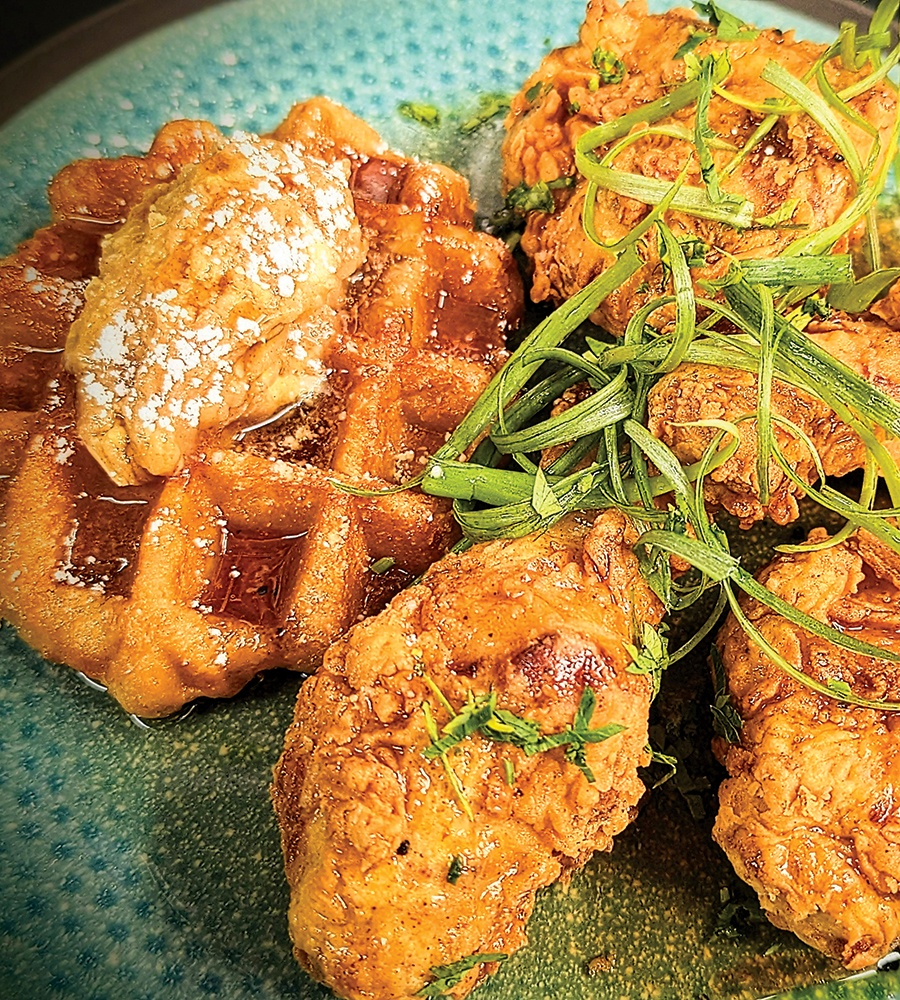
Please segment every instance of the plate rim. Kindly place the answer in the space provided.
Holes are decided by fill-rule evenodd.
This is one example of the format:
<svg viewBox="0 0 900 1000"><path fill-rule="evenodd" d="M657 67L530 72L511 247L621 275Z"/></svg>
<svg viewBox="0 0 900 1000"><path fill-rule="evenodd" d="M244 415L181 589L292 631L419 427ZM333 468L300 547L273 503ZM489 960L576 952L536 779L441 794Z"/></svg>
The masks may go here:
<svg viewBox="0 0 900 1000"><path fill-rule="evenodd" d="M237 0L122 0L112 6L83 19L53 35L0 70L0 127L34 101L78 71L104 56L154 30L208 8ZM873 10L858 0L775 0L787 8L837 26L843 20L852 19L863 25L871 16Z"/></svg>

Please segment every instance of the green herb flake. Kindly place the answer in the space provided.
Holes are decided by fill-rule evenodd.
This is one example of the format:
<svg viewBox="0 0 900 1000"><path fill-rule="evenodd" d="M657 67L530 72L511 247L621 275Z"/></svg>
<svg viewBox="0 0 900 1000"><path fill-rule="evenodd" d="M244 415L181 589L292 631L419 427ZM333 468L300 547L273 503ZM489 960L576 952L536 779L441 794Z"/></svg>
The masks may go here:
<svg viewBox="0 0 900 1000"><path fill-rule="evenodd" d="M478 108L460 126L460 131L465 134L470 134L498 115L508 110L510 106L510 96L503 94L482 94L479 99Z"/></svg>
<svg viewBox="0 0 900 1000"><path fill-rule="evenodd" d="M413 102L402 102L397 109L400 115L417 123L430 128L437 128L441 122L441 113L435 106L423 103Z"/></svg>
<svg viewBox="0 0 900 1000"><path fill-rule="evenodd" d="M581 109L580 103L576 102L570 102L568 109L570 115L574 115L579 113Z"/></svg>
<svg viewBox="0 0 900 1000"><path fill-rule="evenodd" d="M562 508L549 483L543 470L539 467L535 470L533 491L531 499L532 507L541 518L552 517L562 513Z"/></svg>
<svg viewBox="0 0 900 1000"><path fill-rule="evenodd" d="M708 32L692 31L688 37L676 51L674 57L676 59L683 59L685 55L692 52L694 49L711 36Z"/></svg>
<svg viewBox="0 0 900 1000"><path fill-rule="evenodd" d="M537 99L537 98L541 93L544 86L543 81L538 81L525 92L525 98L530 103Z"/></svg>
<svg viewBox="0 0 900 1000"><path fill-rule="evenodd" d="M466 974L480 964L489 963L499 963L505 961L509 956L504 953L477 953L447 965L432 967L430 971L435 978L432 982L425 985L416 995L422 997L443 998L446 994L460 983Z"/></svg>
<svg viewBox="0 0 900 1000"><path fill-rule="evenodd" d="M504 767L504 776L506 784L511 787L515 784L515 767L509 759L504 759L503 763Z"/></svg>
<svg viewBox="0 0 900 1000"><path fill-rule="evenodd" d="M827 301L818 295L812 295L805 300L801 308L801 312L816 319L825 320L830 318L832 310Z"/></svg>
<svg viewBox="0 0 900 1000"><path fill-rule="evenodd" d="M596 695L590 687L585 687L572 726L561 732L546 736L534 743L523 748L528 756L564 745L566 760L576 765L590 783L594 783L596 779L586 760L586 748L589 743L599 743L624 731L626 727L614 722L600 728L591 728L590 723L596 703Z"/></svg>
<svg viewBox="0 0 900 1000"><path fill-rule="evenodd" d="M686 261L690 268L697 268L706 266L707 261L707 257L712 248L706 243L698 238L694 237L679 242Z"/></svg>
<svg viewBox="0 0 900 1000"><path fill-rule="evenodd" d="M657 629L646 621L641 623L640 647L630 644L625 644L625 648L631 657L632 662L627 669L629 673L648 676L651 680L654 699L659 691L662 675L669 663L668 650L668 643L663 631L664 625Z"/></svg>
<svg viewBox="0 0 900 1000"><path fill-rule="evenodd" d="M765 228L798 228L791 223L799 205L799 199L788 199L777 209L771 213L754 219L754 226Z"/></svg>
<svg viewBox="0 0 900 1000"><path fill-rule="evenodd" d="M377 575L381 575L391 570L395 565L395 560L391 557L383 557L372 563L369 568L370 572Z"/></svg>
<svg viewBox="0 0 900 1000"><path fill-rule="evenodd" d="M451 860L448 870L447 878L447 882L455 885L465 870L465 864L461 856L455 854Z"/></svg>
<svg viewBox="0 0 900 1000"><path fill-rule="evenodd" d="M509 191L506 197L506 207L524 213L532 211L539 211L551 214L554 210L555 204L551 190L547 182L540 181L536 184L529 187L523 182Z"/></svg>
<svg viewBox="0 0 900 1000"><path fill-rule="evenodd" d="M614 53L598 46L592 54L591 61L592 66L597 70L597 78L603 84L616 84L622 82L627 72L627 68L624 62Z"/></svg>
<svg viewBox="0 0 900 1000"><path fill-rule="evenodd" d="M711 707L713 727L715 733L731 744L739 744L743 720L731 701L727 688L727 684L723 661L717 647L713 645L710 651L710 658L712 667L715 692L715 700Z"/></svg>
<svg viewBox="0 0 900 1000"><path fill-rule="evenodd" d="M711 25L717 29L716 36L719 40L726 42L741 41L751 41L758 37L760 32L752 28L738 17L725 10L716 2L698 2L694 1L693 6L695 11L708 20Z"/></svg>
<svg viewBox="0 0 900 1000"><path fill-rule="evenodd" d="M828 679L827 686L829 691L839 698L843 699L848 698L852 695L852 690L847 682L839 679Z"/></svg>

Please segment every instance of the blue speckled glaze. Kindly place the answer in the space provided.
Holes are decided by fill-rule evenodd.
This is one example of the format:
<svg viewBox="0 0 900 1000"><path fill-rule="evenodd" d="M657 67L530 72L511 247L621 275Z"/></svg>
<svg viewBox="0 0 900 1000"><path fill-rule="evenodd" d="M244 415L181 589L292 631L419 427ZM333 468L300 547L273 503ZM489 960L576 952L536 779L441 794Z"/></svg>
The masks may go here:
<svg viewBox="0 0 900 1000"><path fill-rule="evenodd" d="M286 931L287 892L267 788L299 681L284 674L264 679L227 705L203 707L187 718L142 730L67 669L43 662L3 626L0 642L0 998L101 1000L326 997L293 963ZM0 130L0 248L6 251L48 217L44 187L57 168L75 157L144 152L161 124L174 117L201 117L225 128L264 130L273 126L297 99L323 92L364 116L393 143L415 153L423 131L398 117L395 106L408 98L459 108L480 92L514 90L550 47L574 39L584 0L554 0L553 5L491 0L453 0L424 4L387 0L237 0L174 23L96 62L36 102ZM657 906L700 907L699 888L686 892L692 859L680 884L671 870L644 882L629 864L628 848L611 886L597 864L567 892L550 892L536 914L532 948L515 957L479 995L530 1000L547 997L595 999L624 995L621 988L583 974L584 959L599 951L596 928L621 918L613 890L629 885L642 901L673 882ZM767 2L730 0L729 7L749 19L826 38L829 30ZM671 977L652 986L659 959L651 956L632 974L642 996L683 996ZM705 947L702 927L670 961L690 965ZM705 973L690 987L692 997L705 984ZM736 968L740 954L725 956Z"/></svg>

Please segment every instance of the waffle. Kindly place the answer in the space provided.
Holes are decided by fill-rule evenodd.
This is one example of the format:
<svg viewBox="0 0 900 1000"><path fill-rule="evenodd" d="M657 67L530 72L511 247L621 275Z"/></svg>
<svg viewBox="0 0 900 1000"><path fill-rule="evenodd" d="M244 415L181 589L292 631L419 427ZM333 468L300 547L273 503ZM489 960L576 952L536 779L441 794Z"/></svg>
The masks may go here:
<svg viewBox="0 0 900 1000"><path fill-rule="evenodd" d="M338 306L340 335L329 342L322 385L312 397L256 424L236 422L208 429L176 472L132 485L114 485L78 436L75 382L60 364L60 349L83 301L86 279L96 272L101 235L120 224L149 188L208 156L221 140L208 124L177 122L164 127L146 158L78 162L65 169L49 187L55 222L6 261L1 271L6 373L0 431L22 454L6 488L0 538L0 611L43 656L66 663L107 687L127 711L146 717L164 716L199 696L229 697L262 669L283 665L311 672L327 646L353 622L380 609L392 595L443 554L457 536L448 504L411 489L393 490L413 477L458 422L504 359L505 332L520 320L523 292L506 246L474 230L466 181L446 167L410 160L385 150L376 134L344 110L319 98L296 107L273 134L328 162L346 161L355 209L369 248ZM67 248L61 256L40 249L52 243ZM18 280L18 298L5 293Z"/></svg>

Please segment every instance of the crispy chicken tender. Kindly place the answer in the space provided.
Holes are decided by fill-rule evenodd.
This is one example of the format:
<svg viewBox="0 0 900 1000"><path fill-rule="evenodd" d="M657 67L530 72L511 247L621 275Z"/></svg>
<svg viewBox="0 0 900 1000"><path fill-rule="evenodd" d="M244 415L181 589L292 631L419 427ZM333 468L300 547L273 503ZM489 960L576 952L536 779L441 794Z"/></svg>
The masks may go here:
<svg viewBox="0 0 900 1000"><path fill-rule="evenodd" d="M731 615L718 636L731 701L744 719L739 743L719 746L729 776L722 784L714 837L727 853L738 874L755 889L770 920L853 969L869 965L887 953L900 935L900 738L900 714L853 706L816 693L785 674L750 640ZM812 616L896 654L900 651L900 557L867 534L860 533L837 547L777 558L759 577L771 591ZM760 604L746 600L743 609L772 646L792 664L820 683L844 681L855 694L871 699L900 701L900 669L895 663L858 656L802 631ZM821 528L809 535L812 543L828 536Z"/></svg>
<svg viewBox="0 0 900 1000"><path fill-rule="evenodd" d="M593 523L571 517L540 535L485 544L439 561L418 584L401 593L382 614L357 626L331 649L318 673L303 685L272 789L291 887L290 928L298 961L341 996L358 1000L398 1000L415 996L434 977L429 970L479 953L509 953L521 946L536 891L583 864L627 825L644 790L636 769L647 762L647 720L652 685L648 676L630 673L627 649L637 622L659 622L663 609L641 576L631 548L637 534L620 513L610 511ZM602 742L587 744L587 761L597 779L591 784L560 748L528 756L510 744L469 736L447 757L475 818L470 821L439 760L428 760L422 753L430 744L424 704L428 702L439 727L449 720L436 689L459 709L469 696L496 692L497 706L538 723L545 734L569 728L587 685L597 694L592 727L617 723L627 728ZM460 998L489 970L480 963L449 993ZM516 776L508 782L504 762L512 764Z"/></svg>
<svg viewBox="0 0 900 1000"><path fill-rule="evenodd" d="M171 183L154 186L117 231L105 240L98 278L87 287L85 309L71 328L64 358L78 385L78 429L82 439L113 481L122 486L177 472L204 431L239 419L249 422L265 419L286 405L311 397L325 383L323 357L339 330L337 311L348 278L365 259L366 244L354 210L347 163L325 164L288 142L240 134Z"/></svg>
<svg viewBox="0 0 900 1000"><path fill-rule="evenodd" d="M715 31L684 8L649 17L644 1L590 0L578 43L549 53L512 102L503 151L505 188L573 178L574 184L554 190L554 212L531 211L521 244L534 266L533 300L564 301L615 261L614 255L587 238L581 219L587 184L574 168L574 146L591 127L614 120L669 93L686 79L686 62L676 53L699 32L707 36L692 52L698 59L728 49L731 68L725 87L754 105L783 95L759 77L768 60L774 60L795 77L802 77L824 50L821 46L797 40L792 33L766 29L755 38L724 43L716 38ZM850 172L830 138L805 114L785 115L731 174L722 171L761 124L762 116L714 95L707 116L712 133L732 147L711 149L724 191L752 202L756 219L796 203L789 222L815 232L837 220L856 193ZM776 257L798 234L796 229L754 228L741 230L671 210L665 219L679 241L698 239L710 248L705 265L692 270L696 280L720 278L732 259ZM599 307L592 319L619 334L637 308L669 290L654 240L648 241L645 265ZM693 145L685 139L655 134L630 143L614 158L615 169L672 183L691 158ZM603 190L597 196L594 218L599 240L609 245L627 235L651 209L641 202ZM894 122L896 99L889 87L877 85L851 101L852 107L880 132L883 149ZM594 64L594 52L618 57L625 67L622 81L605 83ZM659 123L693 131L696 106L692 104ZM830 62L826 73L838 91L861 77ZM872 147L872 137L851 124L846 128L864 163ZM684 183L703 188L699 163L695 155ZM846 239L835 244L836 253L846 249Z"/></svg>
<svg viewBox="0 0 900 1000"><path fill-rule="evenodd" d="M758 388L756 373L702 364L684 364L658 380L648 397L648 426L652 433L666 443L684 465L700 459L718 432L710 427L691 426L696 421L714 419L738 422L741 439L737 452L708 476L705 487L706 500L739 517L745 527L767 515L781 525L798 518L797 498L803 491L787 477L774 459L769 468L770 498L766 506L759 501L756 419L742 419L757 412ZM806 329L816 343L845 365L869 380L875 386L900 401L900 332L876 315L853 317L836 313L831 320L812 324ZM824 402L785 382L773 381L772 411L801 428L814 443L827 476L842 476L864 465L868 450L858 435ZM773 427L775 439L791 467L801 479L811 484L817 477L815 462L805 443L777 422ZM892 311L899 295L894 291L872 308L895 321ZM900 442L891 437L884 444L895 460L900 460Z"/></svg>

